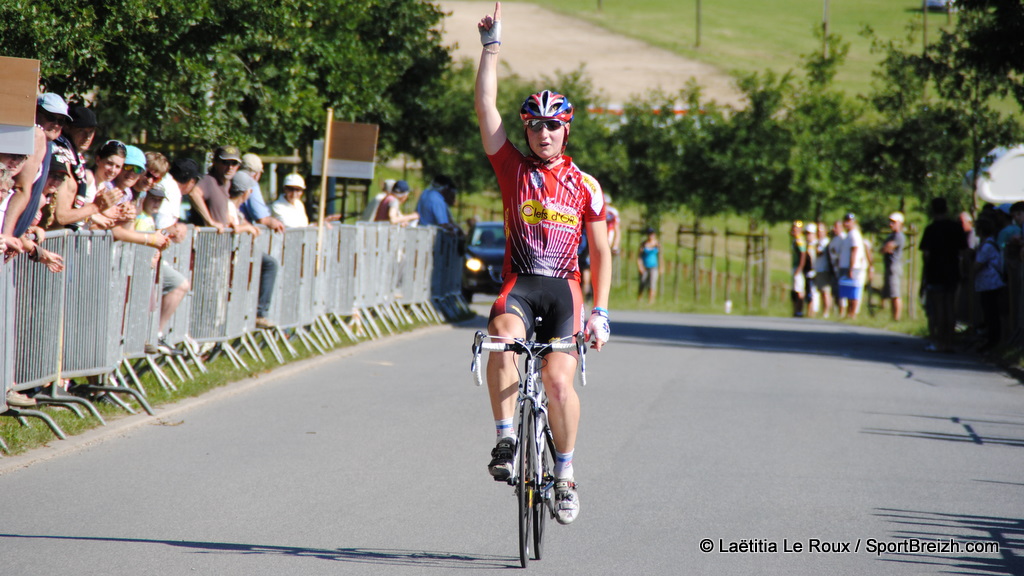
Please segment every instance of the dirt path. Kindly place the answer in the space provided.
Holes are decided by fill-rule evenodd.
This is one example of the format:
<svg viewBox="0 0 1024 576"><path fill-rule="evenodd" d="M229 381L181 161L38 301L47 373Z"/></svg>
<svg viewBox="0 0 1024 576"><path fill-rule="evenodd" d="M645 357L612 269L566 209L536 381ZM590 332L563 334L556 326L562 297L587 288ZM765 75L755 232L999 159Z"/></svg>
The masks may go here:
<svg viewBox="0 0 1024 576"><path fill-rule="evenodd" d="M502 60L515 72L526 78L550 77L555 71L570 72L583 65L586 74L610 105L622 105L636 95L642 95L651 89L660 88L670 93L679 92L691 77L697 78L707 97L724 104L739 106L740 100L729 76L712 66L687 59L670 52L633 39L611 33L592 24L555 13L528 3L502 2L503 38ZM475 24L486 14L494 12L494 1L440 1L439 6L450 15L445 21L444 33L447 44L458 44L454 54L455 59L469 58L475 62L480 56L480 43ZM551 56L555 53L560 54L556 62Z"/></svg>

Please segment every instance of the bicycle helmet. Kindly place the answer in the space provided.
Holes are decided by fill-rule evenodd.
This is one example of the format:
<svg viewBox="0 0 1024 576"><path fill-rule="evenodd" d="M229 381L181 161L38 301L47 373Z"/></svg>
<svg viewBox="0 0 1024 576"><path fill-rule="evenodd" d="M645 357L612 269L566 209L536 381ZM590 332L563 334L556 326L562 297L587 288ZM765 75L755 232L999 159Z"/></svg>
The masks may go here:
<svg viewBox="0 0 1024 576"><path fill-rule="evenodd" d="M574 118L574 107L565 96L553 91L545 90L528 97L522 105L520 112L521 118L524 122L531 119L557 119L569 124Z"/></svg>

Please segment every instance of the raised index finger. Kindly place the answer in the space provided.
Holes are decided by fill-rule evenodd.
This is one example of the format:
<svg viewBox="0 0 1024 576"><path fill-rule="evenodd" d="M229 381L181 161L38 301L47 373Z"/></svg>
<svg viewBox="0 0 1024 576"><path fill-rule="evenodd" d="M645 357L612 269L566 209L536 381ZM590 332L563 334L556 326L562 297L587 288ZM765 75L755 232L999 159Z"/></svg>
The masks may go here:
<svg viewBox="0 0 1024 576"><path fill-rule="evenodd" d="M501 4L500 2L496 2L493 18L496 21L500 21L501 17Z"/></svg>

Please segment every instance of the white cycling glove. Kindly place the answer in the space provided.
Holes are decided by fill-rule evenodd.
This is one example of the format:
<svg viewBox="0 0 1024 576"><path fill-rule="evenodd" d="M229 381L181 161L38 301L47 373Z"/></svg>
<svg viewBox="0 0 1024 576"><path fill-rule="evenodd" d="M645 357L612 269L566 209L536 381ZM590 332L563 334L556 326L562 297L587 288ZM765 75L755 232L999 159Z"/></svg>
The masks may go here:
<svg viewBox="0 0 1024 576"><path fill-rule="evenodd" d="M593 340L599 341L603 343L608 341L610 337L610 328L607 310L600 308L594 308L586 325L585 332L588 341Z"/></svg>
<svg viewBox="0 0 1024 576"><path fill-rule="evenodd" d="M489 30L480 25L478 28L481 38L481 42L484 47L492 45L501 45L501 20L494 20Z"/></svg>

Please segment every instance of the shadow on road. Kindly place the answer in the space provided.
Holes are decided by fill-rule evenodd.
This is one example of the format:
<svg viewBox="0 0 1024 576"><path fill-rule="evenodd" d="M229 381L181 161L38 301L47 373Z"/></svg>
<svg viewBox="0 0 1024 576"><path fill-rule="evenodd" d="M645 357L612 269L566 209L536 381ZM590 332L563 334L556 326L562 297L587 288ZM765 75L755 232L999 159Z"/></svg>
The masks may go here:
<svg viewBox="0 0 1024 576"><path fill-rule="evenodd" d="M652 315L652 322L641 322L613 319L611 347L618 342L639 342L647 346L656 345L674 347L706 349L727 349L840 357L889 364L906 371L908 379L914 377L912 366L926 365L932 367L969 370L982 373L1002 373L1000 368L980 361L978 357L968 354L944 354L925 351L925 340L907 335L845 325L840 323L757 317L726 317L692 316L671 314L678 322L661 322L662 315ZM467 329L486 330L487 318L479 315L458 325Z"/></svg>
<svg viewBox="0 0 1024 576"><path fill-rule="evenodd" d="M908 363L950 368L968 369L986 372L997 372L997 368L981 363L973 356L954 354L937 354L924 351L924 340L905 335L839 325L804 322L792 322L792 329L748 326L712 325L700 317L700 321L677 324L618 322L612 323L613 339L626 340L645 340L646 345L657 344L682 347L730 349L815 355L835 356L901 366ZM750 324L764 324L766 319L756 318Z"/></svg>
<svg viewBox="0 0 1024 576"><path fill-rule="evenodd" d="M999 446L1024 447L1024 437L1006 436L1005 432L997 435L984 431L989 428L995 428L1006 431L1024 431L1024 422L1020 421L981 419L968 417L910 414L884 414L882 415L910 418L917 424L916 429L874 428L866 428L861 431L866 434L974 444L980 446ZM947 430L926 430L924 424L934 423L939 426L944 426ZM954 424L958 429L954 432L948 430L948 424Z"/></svg>
<svg viewBox="0 0 1024 576"><path fill-rule="evenodd" d="M517 558L432 551L361 548L326 549L234 543L128 538L38 535L0 534L0 542L11 539L107 542L118 544L156 544L188 549L196 553L255 554L291 556L301 558L312 558L361 564L404 566L428 569L506 569L520 564Z"/></svg>
<svg viewBox="0 0 1024 576"><path fill-rule="evenodd" d="M882 561L933 566L943 573L960 574L1003 574L1015 576L1024 575L1024 558L1020 555L1024 547L1024 519L881 508L876 510L876 515L899 527L892 532L893 540L886 543L895 545L904 541L908 547L912 541L949 543L949 548L941 553L917 553L901 551L880 556ZM973 542L998 545L998 550L968 550Z"/></svg>

